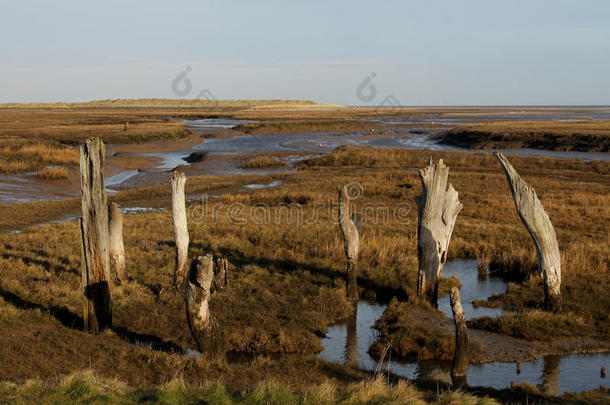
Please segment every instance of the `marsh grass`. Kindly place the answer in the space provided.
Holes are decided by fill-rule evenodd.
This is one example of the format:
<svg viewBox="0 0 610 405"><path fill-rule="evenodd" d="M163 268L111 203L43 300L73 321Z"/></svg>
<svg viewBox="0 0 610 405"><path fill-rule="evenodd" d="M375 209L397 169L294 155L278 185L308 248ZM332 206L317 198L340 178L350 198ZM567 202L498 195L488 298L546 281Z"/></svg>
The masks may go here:
<svg viewBox="0 0 610 405"><path fill-rule="evenodd" d="M560 150L593 151L606 152L610 151L610 121L593 121L588 119L591 117L573 117L587 120L583 122L529 121L523 122L494 122L460 126L450 131L442 142L477 149L510 148L520 148L527 147L539 149Z"/></svg>
<svg viewBox="0 0 610 405"><path fill-rule="evenodd" d="M332 154L303 162L295 173L270 176L208 176L188 179L187 196L222 189L222 198L189 202L190 257L207 252L230 259L230 289L212 296L211 312L227 330L228 347L235 352L266 356L290 353L316 353L328 326L348 316L352 306L345 298L345 256L334 209L315 210L319 205L332 207L337 185L357 180L365 192L354 203L356 211L371 203L394 207L399 203L408 203L406 220L365 211L359 262L361 295L384 301L398 296L401 309L388 313L387 330L410 324L404 318L414 307L435 322L439 314L410 300L415 294L417 267L417 225L414 198L422 191L416 169L425 166L429 158L444 158L450 169L450 179L464 203L449 250L449 257L498 258L527 270L536 259L533 244L516 213L504 174L493 157L484 154L339 148ZM291 388L277 394L283 396L330 379L346 381L362 380L362 374L310 357L295 360L288 357L248 363L243 366L211 363L203 359L186 360L181 351L195 347L186 325L183 296L170 287L174 255L171 215L167 210L124 216L124 237L130 282L112 290L116 330L93 336L80 331L80 274L81 256L76 222L26 228L22 234L0 234L0 358L6 359L0 379L17 381L37 377L46 379L88 367L107 377L119 377L131 386L157 387L175 376L183 376L186 383L219 380L232 390L244 390L272 375ZM543 287L536 273L512 284L508 291L496 298L494 304L526 314L511 321L517 331L535 322L540 324L540 335L551 328L568 337L579 327L591 338L606 339L609 329L607 225L610 218L608 163L532 158L510 158L517 169L534 186L554 225L562 252L564 314L526 315L542 306ZM65 201L2 205L0 211L3 223L18 224L79 208L78 199ZM407 330L404 335L404 353L423 357L422 347L434 355L453 339L452 332L422 337L423 331ZM111 197L117 201L141 201L169 207L169 185L164 184L119 192ZM315 221L296 223L283 216L278 220L256 221L248 213L261 205L271 210L288 207ZM281 187L243 192L242 184L266 183L283 179ZM232 203L240 203L247 214L244 222L236 222L231 210ZM167 351L150 351L150 341L157 343ZM203 209L218 216L192 216ZM29 353L25 358L15 358L15 352Z"/></svg>
<svg viewBox="0 0 610 405"><path fill-rule="evenodd" d="M25 171L33 171L45 168L43 166L74 166L78 165L79 153L77 149L57 144L49 143L10 143L7 145L0 147L0 173L13 173ZM51 170L47 172L51 175Z"/></svg>
<svg viewBox="0 0 610 405"><path fill-rule="evenodd" d="M38 380L29 380L22 384L0 383L0 398L16 404L39 403L67 403L124 404L135 403L168 404L195 404L199 403L223 405L241 404L256 405L303 405L348 404L352 405L379 404L421 405L430 404L498 404L495 400L485 397L477 397L467 393L458 391L435 394L424 393L405 381L390 385L382 379L371 379L362 382L340 385L328 382L317 384L303 390L296 390L274 379L265 379L246 391L231 391L222 383L212 382L189 384L178 378L149 389L136 389L128 386L119 380L99 377L89 370L71 374L51 382L45 382Z"/></svg>
<svg viewBox="0 0 610 405"><path fill-rule="evenodd" d="M532 310L516 314L506 315L495 318L484 317L472 320L468 322L468 326L474 328L488 330L493 332L524 339L532 341L539 340L543 341L553 337L578 336L589 336L595 333L591 327L585 322L583 318L574 313L560 314L554 314L539 310Z"/></svg>
<svg viewBox="0 0 610 405"><path fill-rule="evenodd" d="M270 120L262 122L246 123L238 125L233 129L249 134L273 134L296 133L327 132L337 132L368 131L376 127L375 123L356 118L336 119L322 119L321 118L308 120L301 119L281 120Z"/></svg>

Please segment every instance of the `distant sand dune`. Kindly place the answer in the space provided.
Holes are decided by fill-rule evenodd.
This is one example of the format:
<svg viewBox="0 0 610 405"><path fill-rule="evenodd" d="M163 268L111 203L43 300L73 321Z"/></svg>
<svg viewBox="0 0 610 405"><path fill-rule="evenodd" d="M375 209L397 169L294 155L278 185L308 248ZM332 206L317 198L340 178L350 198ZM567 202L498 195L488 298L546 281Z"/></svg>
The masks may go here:
<svg viewBox="0 0 610 405"><path fill-rule="evenodd" d="M105 107L109 108L150 107L193 108L228 107L239 108L250 108L277 109L280 105L283 109L298 108L331 108L329 104L318 104L309 100L211 100L173 99L116 99L114 100L99 100L87 102L80 102L68 103L64 102L44 103L0 103L0 108L96 108ZM332 106L332 108L340 108L340 106Z"/></svg>

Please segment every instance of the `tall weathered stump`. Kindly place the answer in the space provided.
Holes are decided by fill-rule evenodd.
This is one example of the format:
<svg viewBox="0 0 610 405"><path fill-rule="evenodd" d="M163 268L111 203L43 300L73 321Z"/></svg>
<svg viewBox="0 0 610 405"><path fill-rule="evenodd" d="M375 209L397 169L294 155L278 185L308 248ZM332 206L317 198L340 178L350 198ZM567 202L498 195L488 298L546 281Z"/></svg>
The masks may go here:
<svg viewBox="0 0 610 405"><path fill-rule="evenodd" d="M358 299L357 269L361 219L360 215L351 213L347 185L343 185L338 188L338 217L340 229L344 240L344 247L347 265L346 274L347 294L350 299L354 300Z"/></svg>
<svg viewBox="0 0 610 405"><path fill-rule="evenodd" d="M108 206L109 224L109 246L110 264L116 279L119 284L123 283L127 281L127 274L125 264L125 252L123 238L123 216L118 205L114 201Z"/></svg>
<svg viewBox="0 0 610 405"><path fill-rule="evenodd" d="M175 238L175 257L174 284L179 290L183 288L188 268L188 259L189 237L187 225L187 221L185 197L185 190L186 176L182 173L174 171L170 179L172 195L172 214Z"/></svg>
<svg viewBox="0 0 610 405"><path fill-rule="evenodd" d="M417 293L418 297L427 299L433 306L437 308L438 292L438 286L443 265L446 261L449 244L457 217L463 206L458 199L458 194L451 184L447 187L449 168L444 164L442 159L435 165L430 158L428 166L418 172L421 180L423 189L422 194L416 198L418 209L418 259L419 263Z"/></svg>
<svg viewBox="0 0 610 405"><path fill-rule="evenodd" d="M112 314L110 290L109 240L107 199L104 184L103 173L105 158L105 148L103 142L98 138L90 138L80 147L80 164L82 203L82 217L80 221L82 256L82 272L83 310L84 330L95 333L112 326Z"/></svg>

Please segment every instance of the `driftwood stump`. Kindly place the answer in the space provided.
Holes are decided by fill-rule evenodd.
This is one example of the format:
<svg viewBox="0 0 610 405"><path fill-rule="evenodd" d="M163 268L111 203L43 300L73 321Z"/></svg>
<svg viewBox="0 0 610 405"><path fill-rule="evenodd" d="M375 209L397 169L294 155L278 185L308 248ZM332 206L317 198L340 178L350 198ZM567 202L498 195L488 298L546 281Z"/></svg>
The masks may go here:
<svg viewBox="0 0 610 405"><path fill-rule="evenodd" d="M210 253L202 257L198 257L193 260L187 275L185 290L186 310L189 328L198 346L200 352L208 356L215 356L224 355L225 351L224 337L220 329L215 322L209 310L209 302L211 294L211 289L214 278L214 274L213 270L214 266L213 257Z"/></svg>
<svg viewBox="0 0 610 405"><path fill-rule="evenodd" d="M109 223L109 251L111 267L119 284L123 283L127 281L127 277L125 265L125 254L123 238L123 216L117 204L114 202L108 205Z"/></svg>
<svg viewBox="0 0 610 405"><path fill-rule="evenodd" d="M454 386L462 386L466 385L466 377L469 364L469 341L465 316L462 308L459 289L457 287L453 287L450 292L450 303L453 315L455 328L455 350L451 373Z"/></svg>
<svg viewBox="0 0 610 405"><path fill-rule="evenodd" d="M539 270L544 281L545 309L552 311L560 310L561 306L561 262L559 249L555 231L549 218L538 198L534 189L523 180L503 154L494 151L504 170L510 186L514 202L518 213L523 223L532 237L536 250Z"/></svg>
<svg viewBox="0 0 610 405"><path fill-rule="evenodd" d="M183 288L188 266L188 259L189 237L187 225L186 207L185 200L185 190L186 176L182 173L174 171L171 177L172 201L172 214L174 227L176 251L175 256L174 285L179 289Z"/></svg>
<svg viewBox="0 0 610 405"><path fill-rule="evenodd" d="M103 172L105 157L105 148L103 142L98 138L90 138L80 147L80 162L82 205L82 218L80 222L82 254L83 258L82 269L83 308L84 330L95 333L112 326L112 315L110 289L109 242L107 198L104 185Z"/></svg>
<svg viewBox="0 0 610 405"><path fill-rule="evenodd" d="M419 264L417 294L419 298L425 297L433 306L437 307L438 293L438 285L443 265L446 261L449 244L457 216L463 207L458 198L458 194L451 184L447 187L449 168L444 164L441 158L436 166L431 159L428 166L418 172L422 182L423 190L422 194L415 199L418 206L418 256Z"/></svg>
<svg viewBox="0 0 610 405"><path fill-rule="evenodd" d="M338 188L338 215L339 223L344 242L344 246L347 262L347 294L350 299L358 300L357 270L361 217L359 214L350 214L350 206L347 185L343 185Z"/></svg>

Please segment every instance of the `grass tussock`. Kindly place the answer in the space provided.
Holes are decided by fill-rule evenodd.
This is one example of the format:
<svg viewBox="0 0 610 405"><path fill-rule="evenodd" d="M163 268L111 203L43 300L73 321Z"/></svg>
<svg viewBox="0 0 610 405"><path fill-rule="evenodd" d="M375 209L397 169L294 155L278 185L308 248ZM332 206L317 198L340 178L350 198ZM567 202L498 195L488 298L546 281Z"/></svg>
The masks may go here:
<svg viewBox="0 0 610 405"><path fill-rule="evenodd" d="M485 397L479 397L459 391L430 394L423 393L405 381L389 384L380 378L341 386L328 382L312 386L304 390L296 390L274 379L267 379L258 383L250 389L241 391L232 391L220 382L206 382L191 386L178 378L150 389L137 389L130 387L118 380L97 377L89 370L71 374L56 381L46 382L39 380L29 380L22 384L0 383L0 398L16 404L41 403L75 403L120 404L142 403L151 404L194 404L198 403L230 405L235 404L262 405L272 404L279 405L300 405L347 404L351 405L382 404L420 405L433 404L474 404L489 405L498 404L495 400Z"/></svg>
<svg viewBox="0 0 610 405"><path fill-rule="evenodd" d="M414 361L429 359L436 359L449 360L453 358L455 343L453 333L434 327L442 318L436 314L414 309L414 304L400 303L394 300L390 304L380 320L376 321L375 328L380 332L380 338L374 342L370 349L371 355L375 358L381 358L386 346L390 346L392 350L392 355L396 358ZM425 319L423 323L427 323L433 328L426 330L412 326L417 318ZM417 319L419 323L423 319Z"/></svg>
<svg viewBox="0 0 610 405"><path fill-rule="evenodd" d="M68 178L68 170L63 167L50 167L48 166L41 169L37 172L37 178L51 180L64 179Z"/></svg>
<svg viewBox="0 0 610 405"><path fill-rule="evenodd" d="M286 166L286 163L281 161L278 157L272 156L264 155L266 156L260 156L249 159L244 162L243 168L248 169L259 169Z"/></svg>

